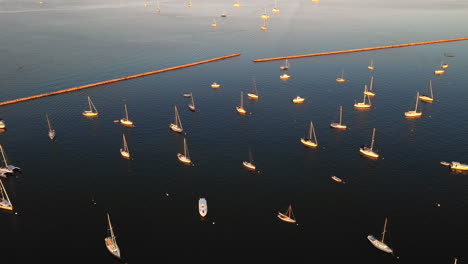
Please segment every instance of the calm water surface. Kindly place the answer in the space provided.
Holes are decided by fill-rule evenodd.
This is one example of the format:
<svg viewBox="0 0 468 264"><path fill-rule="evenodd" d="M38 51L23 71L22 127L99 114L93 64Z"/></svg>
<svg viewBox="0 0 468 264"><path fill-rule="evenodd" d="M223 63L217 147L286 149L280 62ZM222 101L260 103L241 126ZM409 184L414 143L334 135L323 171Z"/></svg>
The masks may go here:
<svg viewBox="0 0 468 264"><path fill-rule="evenodd" d="M53 97L2 107L0 113L9 128L0 135L0 141L11 163L22 168L23 173L2 180L14 205L15 213L1 212L1 258L4 263L29 263L32 255L41 263L117 263L106 250L103 239L107 234L106 212L110 213L124 261L130 263L166 260L173 262L187 258L220 261L231 259L247 262L295 258L302 263L325 260L329 263L452 263L455 256L462 263L468 261L468 175L453 173L438 163L442 160L468 162L468 73L468 42L461 42L292 60L287 83L279 80L281 61L253 64L252 59L468 36L468 3L461 1L366 1L324 0L317 2L278 0L279 15L271 15L267 31L262 33L260 16L266 7L270 13L275 1L245 1L239 9L232 7L233 1L193 0L191 9L182 1L160 1L161 14L154 12L156 2L132 1L47 1L41 6L36 1L0 1L0 97L2 101L240 52L240 57ZM183 151L183 136L169 131L174 105L178 105L194 167L177 162L176 153ZM363 85L369 83L370 73L367 66L372 58L375 64L375 96L371 111L358 111L353 108L354 100L362 100ZM414 107L416 91L427 93L427 83L432 78L435 100L433 104L421 103L423 118L407 121L402 114ZM389 219L386 241L395 250L395 257L375 249L365 238L370 233L380 238L385 217ZM250 92L253 76L261 99L255 103L245 98L245 108L251 113L244 117L235 113L241 91ZM303 148L298 140L307 133L309 121L314 122L320 147L316 150ZM375 161L358 155L359 145L369 145L373 127L377 130L375 147L382 157ZM291 203L299 225L286 224L275 217L279 210L285 210ZM91 96L100 113L97 119L86 119L80 114L87 106L86 96ZM345 131L329 130L329 123L338 120L339 105L343 105L343 120L350 128ZM136 128L124 128L112 121L122 118L125 102ZM128 161L118 155L123 132L127 138L133 159ZM206 197L209 207L207 218L201 221L197 208L198 197ZM249 147L259 171L254 173L243 170L241 162L248 159ZM198 110L194 114L187 109L188 100L179 94L193 92ZM52 143L47 136L46 111L57 133L57 139ZM450 65L443 76L432 75L442 60ZM306 97L305 105L294 105L290 100L297 95ZM343 68L348 81L342 85L335 82ZM333 182L329 175L337 175L347 181L344 185ZM214 80L223 85L218 91L209 87ZM214 29L210 27L214 17L219 25ZM220 19L223 8L229 16ZM456 57L443 57L449 52Z"/></svg>

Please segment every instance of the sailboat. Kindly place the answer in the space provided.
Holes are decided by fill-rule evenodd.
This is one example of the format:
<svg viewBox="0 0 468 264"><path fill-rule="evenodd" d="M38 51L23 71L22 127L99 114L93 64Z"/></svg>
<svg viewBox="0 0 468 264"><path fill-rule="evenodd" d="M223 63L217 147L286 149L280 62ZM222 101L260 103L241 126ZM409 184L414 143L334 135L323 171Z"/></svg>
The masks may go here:
<svg viewBox="0 0 468 264"><path fill-rule="evenodd" d="M5 129L6 127L5 121L2 119L0 119L0 129Z"/></svg>
<svg viewBox="0 0 468 264"><path fill-rule="evenodd" d="M213 27L217 27L217 24L215 19L213 19L213 21L211 25Z"/></svg>
<svg viewBox="0 0 468 264"><path fill-rule="evenodd" d="M46 118L49 130L48 133L49 138L52 140L54 140L56 133L55 135L55 130L53 129L52 128L50 121L48 117L48 115L46 112Z"/></svg>
<svg viewBox="0 0 468 264"><path fill-rule="evenodd" d="M293 103L299 104L304 103L305 100L306 99L299 96L296 96L296 97L292 99Z"/></svg>
<svg viewBox="0 0 468 264"><path fill-rule="evenodd" d="M277 217L281 220L290 223L296 223L296 221L294 215L292 211L292 207L290 204L288 208L284 213L280 212L279 211Z"/></svg>
<svg viewBox="0 0 468 264"><path fill-rule="evenodd" d="M184 138L184 154L178 153L177 156L178 160L183 163L187 165L190 165L191 163L191 161L187 145L186 140L186 138Z"/></svg>
<svg viewBox="0 0 468 264"><path fill-rule="evenodd" d="M241 7L241 3L240 5L239 0L237 0L235 4L233 6L237 8L240 8Z"/></svg>
<svg viewBox="0 0 468 264"><path fill-rule="evenodd" d="M312 148L316 148L318 147L318 143L314 128L313 122L311 121L308 135L305 137L301 138L301 142L304 146Z"/></svg>
<svg viewBox="0 0 468 264"><path fill-rule="evenodd" d="M20 170L20 168L13 165L9 164L8 163L5 152L1 144L0 146L0 151L2 156L3 162L3 167L0 167L0 177L2 177L6 178L8 174L14 174L15 172Z"/></svg>
<svg viewBox="0 0 468 264"><path fill-rule="evenodd" d="M385 234L386 232L387 218L385 218L384 228L382 234L382 239L380 240L376 239L373 235L368 235L367 238L375 247L385 252L389 253L393 253L393 251L389 246L384 243Z"/></svg>
<svg viewBox="0 0 468 264"><path fill-rule="evenodd" d="M227 16L225 11L224 9L220 16L221 17L226 17Z"/></svg>
<svg viewBox="0 0 468 264"><path fill-rule="evenodd" d="M422 112L419 112L417 111L419 98L419 92L417 92L416 99L416 101L415 110L408 111L404 113L405 117L408 118L418 118L422 116Z"/></svg>
<svg viewBox="0 0 468 264"><path fill-rule="evenodd" d="M125 105L124 103L125 115L121 120L120 118L120 123L125 126L129 126L133 127L133 123L130 119L129 121L128 115L128 111L126 103Z"/></svg>
<svg viewBox="0 0 468 264"><path fill-rule="evenodd" d="M271 17L267 14L266 7L265 10L263 14L261 15L261 19L266 20L267 20Z"/></svg>
<svg viewBox="0 0 468 264"><path fill-rule="evenodd" d="M98 116L98 112L96 108L91 100L91 99L88 95L88 100L89 108L90 108L89 110L85 110L82 114L87 117L94 117Z"/></svg>
<svg viewBox="0 0 468 264"><path fill-rule="evenodd" d="M208 209L207 204L207 202L205 198L199 198L199 202L198 204L199 210L199 214L203 217L205 217L207 214Z"/></svg>
<svg viewBox="0 0 468 264"><path fill-rule="evenodd" d="M258 100L259 98L257 89L255 80L253 77L252 80L253 84L252 93L248 93L247 95L249 99L251 99Z"/></svg>
<svg viewBox="0 0 468 264"><path fill-rule="evenodd" d="M256 166L253 163L253 159L252 154L250 148L249 150L249 161L243 161L243 165L246 169L251 170L256 170Z"/></svg>
<svg viewBox="0 0 468 264"><path fill-rule="evenodd" d="M261 30L265 31L266 29L267 31L266 20L263 20L263 26L261 26Z"/></svg>
<svg viewBox="0 0 468 264"><path fill-rule="evenodd" d="M219 88L220 86L221 85L215 82L214 81L211 85L212 88Z"/></svg>
<svg viewBox="0 0 468 264"><path fill-rule="evenodd" d="M371 78L370 83L369 90L365 90L364 93L369 97L374 97L375 95L375 93L371 90L373 90L373 86L374 78L372 75Z"/></svg>
<svg viewBox="0 0 468 264"><path fill-rule="evenodd" d="M360 109L369 109L371 107L371 103L370 99L366 93L367 91L367 85L365 85L364 88L364 93L363 102L355 102L354 107ZM367 97L369 102L367 104L366 101L366 97Z"/></svg>
<svg viewBox="0 0 468 264"><path fill-rule="evenodd" d="M426 102L432 103L434 98L433 97L432 83L430 79L429 81L429 88L430 96L423 95L419 95L419 100Z"/></svg>
<svg viewBox="0 0 468 264"><path fill-rule="evenodd" d="M281 75L280 78L282 80L286 80L290 79L291 76L285 73Z"/></svg>
<svg viewBox="0 0 468 264"><path fill-rule="evenodd" d="M440 67L440 68L434 71L434 74L439 75L444 74L445 70L443 68L443 63L441 60Z"/></svg>
<svg viewBox="0 0 468 264"><path fill-rule="evenodd" d="M5 188L1 180L0 181L0 209L11 210L9 211L13 210L13 207L10 200Z"/></svg>
<svg viewBox="0 0 468 264"><path fill-rule="evenodd" d="M111 235L105 238L105 243L108 250L112 255L120 259L121 258L120 251L120 250L117 244L116 239L111 222L109 214L107 212L108 224L109 234Z"/></svg>
<svg viewBox="0 0 468 264"><path fill-rule="evenodd" d="M360 153L368 157L377 159L379 156L379 154L374 151L373 150L375 134L375 129L374 127L373 131L371 143L371 147L365 147L364 145L360 147Z"/></svg>
<svg viewBox="0 0 468 264"><path fill-rule="evenodd" d="M178 111L177 106L175 106L175 120L173 124L172 122L169 126L172 131L180 133L184 131L183 130L181 122Z"/></svg>
<svg viewBox="0 0 468 264"><path fill-rule="evenodd" d="M448 64L441 62L441 67L442 69L446 69L450 66Z"/></svg>
<svg viewBox="0 0 468 264"><path fill-rule="evenodd" d="M120 152L121 156L127 159L130 159L130 155L129 150L126 139L125 135L123 133L123 144L121 150L120 148Z"/></svg>
<svg viewBox="0 0 468 264"><path fill-rule="evenodd" d="M195 112L196 108L195 109L194 98L192 94L191 97L191 104L188 105L189 110L192 110L190 111Z"/></svg>
<svg viewBox="0 0 468 264"><path fill-rule="evenodd" d="M368 67L369 70L374 70L374 63L372 59L371 60L370 65Z"/></svg>
<svg viewBox="0 0 468 264"><path fill-rule="evenodd" d="M341 83L346 81L346 79L344 79L344 70L342 70L342 72L341 77L336 78L336 82L337 82Z"/></svg>
<svg viewBox="0 0 468 264"><path fill-rule="evenodd" d="M331 123L330 126L331 128L340 129L347 129L347 126L342 124L342 106L340 106L340 119L339 123Z"/></svg>
<svg viewBox="0 0 468 264"><path fill-rule="evenodd" d="M281 70L285 70L289 69L289 65L290 67L288 59L285 59L285 64L281 66L280 67Z"/></svg>
<svg viewBox="0 0 468 264"><path fill-rule="evenodd" d="M189 0L189 4L186 6L190 8L192 7L192 3L191 0Z"/></svg>
<svg viewBox="0 0 468 264"><path fill-rule="evenodd" d="M156 1L156 4L157 6L155 11L158 13L160 13L161 10L159 5L159 1Z"/></svg>
<svg viewBox="0 0 468 264"><path fill-rule="evenodd" d="M240 105L235 107L237 108L236 109L239 114L244 115L246 114L246 110L244 109L243 98L243 92L241 91Z"/></svg>
<svg viewBox="0 0 468 264"><path fill-rule="evenodd" d="M277 0L275 0L274 8L272 9L272 13L276 14L280 12L280 11L277 7Z"/></svg>

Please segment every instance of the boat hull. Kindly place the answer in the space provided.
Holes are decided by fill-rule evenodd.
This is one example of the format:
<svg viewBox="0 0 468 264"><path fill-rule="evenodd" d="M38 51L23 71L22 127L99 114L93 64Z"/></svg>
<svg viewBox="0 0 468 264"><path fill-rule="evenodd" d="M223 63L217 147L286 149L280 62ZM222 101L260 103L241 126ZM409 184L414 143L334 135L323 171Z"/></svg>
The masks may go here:
<svg viewBox="0 0 468 264"><path fill-rule="evenodd" d="M370 235L367 237L369 241L370 241L373 246L385 252L389 253L393 253L393 250L384 243L376 239L371 235Z"/></svg>
<svg viewBox="0 0 468 264"><path fill-rule="evenodd" d="M277 216L280 220L290 223L296 223L296 220L289 217L280 212L279 211Z"/></svg>
<svg viewBox="0 0 468 264"><path fill-rule="evenodd" d="M130 153L126 151L125 151L122 149L120 149L120 153L123 158L130 159Z"/></svg>
<svg viewBox="0 0 468 264"><path fill-rule="evenodd" d="M347 126L346 125L342 125L338 123L331 123L330 126L331 128L338 129L347 129Z"/></svg>
<svg viewBox="0 0 468 264"><path fill-rule="evenodd" d="M0 203L0 209L2 209L12 211L13 209L13 207L11 203L7 200L1 200Z"/></svg>
<svg viewBox="0 0 468 264"><path fill-rule="evenodd" d="M214 88L220 88L220 85L218 84L212 84L211 87Z"/></svg>
<svg viewBox="0 0 468 264"><path fill-rule="evenodd" d="M253 164L246 161L245 162L244 160L243 165L246 169L254 171L255 169L256 171L256 166Z"/></svg>
<svg viewBox="0 0 468 264"><path fill-rule="evenodd" d="M343 78L338 78L337 77L336 82L341 83L345 82L346 80Z"/></svg>
<svg viewBox="0 0 468 264"><path fill-rule="evenodd" d="M5 129L6 127L6 125L4 121L2 120L0 120L0 129Z"/></svg>
<svg viewBox="0 0 468 264"><path fill-rule="evenodd" d="M443 70L436 70L435 69L434 74L439 75L443 74L446 72Z"/></svg>
<svg viewBox="0 0 468 264"><path fill-rule="evenodd" d="M195 112L195 106L194 106L190 104L191 105L188 105L189 110L193 112Z"/></svg>
<svg viewBox="0 0 468 264"><path fill-rule="evenodd" d="M111 237L106 237L105 240L106 247L111 254L115 257L119 259L121 258L120 251L120 250L117 244L114 244Z"/></svg>
<svg viewBox="0 0 468 264"><path fill-rule="evenodd" d="M55 130L51 130L53 131L49 131L48 135L51 140L54 140L56 133L55 135Z"/></svg>
<svg viewBox="0 0 468 264"><path fill-rule="evenodd" d="M428 96L422 95L417 98L422 101L431 103L433 102L433 98L432 98Z"/></svg>
<svg viewBox="0 0 468 264"><path fill-rule="evenodd" d="M304 103L305 99L303 98L294 98L292 101L293 103L298 104Z"/></svg>
<svg viewBox="0 0 468 264"><path fill-rule="evenodd" d="M468 164L464 164L457 162L452 161L450 164L450 168L453 170L466 171L468 171Z"/></svg>
<svg viewBox="0 0 468 264"><path fill-rule="evenodd" d="M242 115L246 115L246 110L243 108L239 106L237 106L236 109L237 112Z"/></svg>
<svg viewBox="0 0 468 264"><path fill-rule="evenodd" d="M359 148L361 149L359 150L361 154L365 156L370 158L377 159L379 156L380 155L366 147L363 148Z"/></svg>
<svg viewBox="0 0 468 264"><path fill-rule="evenodd" d="M370 97L374 97L375 95L375 93L368 91L366 92L364 92L364 94Z"/></svg>
<svg viewBox="0 0 468 264"><path fill-rule="evenodd" d="M191 163L191 160L184 155L180 153L178 153L177 156L178 160L182 163L188 165L192 164Z"/></svg>
<svg viewBox="0 0 468 264"><path fill-rule="evenodd" d="M335 182L342 183L343 183L343 180L336 176L331 176L331 179L335 181Z"/></svg>
<svg viewBox="0 0 468 264"><path fill-rule="evenodd" d="M370 70L374 70L374 67L372 66L368 66L369 71Z"/></svg>
<svg viewBox="0 0 468 264"><path fill-rule="evenodd" d="M284 74L280 76L280 79L285 80L291 79L290 78L290 76L286 74Z"/></svg>
<svg viewBox="0 0 468 264"><path fill-rule="evenodd" d="M406 112L405 113L405 117L408 118L418 118L422 116L422 112L410 111Z"/></svg>
<svg viewBox="0 0 468 264"><path fill-rule="evenodd" d="M305 146L311 148L317 148L318 146L318 144L310 140L305 138L301 138L301 143Z"/></svg>
<svg viewBox="0 0 468 264"><path fill-rule="evenodd" d="M355 105L354 103L354 107L357 109L364 109L362 110L366 109L368 109L372 106L370 104L360 103L356 103Z"/></svg>
<svg viewBox="0 0 468 264"><path fill-rule="evenodd" d="M444 64L440 67L443 69L447 69L449 67L448 64Z"/></svg>
<svg viewBox="0 0 468 264"><path fill-rule="evenodd" d="M205 217L207 214L208 209L207 204L207 203L206 199L202 198L200 198L199 201L199 214L203 217Z"/></svg>
<svg viewBox="0 0 468 264"><path fill-rule="evenodd" d="M88 111L84 111L82 114L83 116L88 117L97 117L98 115L98 113L96 112Z"/></svg>
<svg viewBox="0 0 468 264"><path fill-rule="evenodd" d="M259 96L255 94L251 93L248 93L247 95L249 99L258 100L259 98Z"/></svg>
<svg viewBox="0 0 468 264"><path fill-rule="evenodd" d="M179 127L175 124L171 123L169 126L172 131L179 133L183 132L183 129Z"/></svg>

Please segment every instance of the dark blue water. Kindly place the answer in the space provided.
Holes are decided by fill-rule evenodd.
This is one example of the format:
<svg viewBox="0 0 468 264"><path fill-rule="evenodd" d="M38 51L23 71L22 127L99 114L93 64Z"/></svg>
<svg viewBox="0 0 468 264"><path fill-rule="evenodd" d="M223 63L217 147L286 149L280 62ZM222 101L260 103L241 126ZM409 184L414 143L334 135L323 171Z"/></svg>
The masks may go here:
<svg viewBox="0 0 468 264"><path fill-rule="evenodd" d="M160 1L161 14L154 13L155 2L123 1L47 1L43 4L23 1L0 1L0 97L2 101L173 66L240 52L242 56L217 62L80 91L2 107L0 113L9 128L0 135L0 141L11 163L22 168L24 172L2 180L10 196L16 213L0 212L1 240L0 257L6 263L29 263L32 255L37 262L98 263L117 263L105 249L104 238L107 234L106 212L110 213L124 261L130 263L189 260L261 262L294 259L300 263L323 261L330 263L452 263L455 256L462 263L467 260L468 175L454 173L438 163L442 160L468 163L468 88L468 41L292 60L287 83L279 79L281 61L254 64L252 59L467 36L468 4L460 1L363 1L323 0L318 3L307 1L278 1L279 15L271 15L266 32L260 30L262 12L273 8L274 1L244 2L239 10L231 6L235 1L192 0L193 8L185 7L188 2ZM194 167L183 166L175 155L183 150L183 136L169 131L174 105L178 105ZM358 111L353 108L354 100L362 100L363 85L369 83L370 73L367 66L372 58L375 65L375 97L370 111ZM403 114L414 107L416 91L427 93L427 83L432 78L435 100L433 104L422 103L423 118L407 121ZM389 220L386 242L395 250L395 257L377 250L366 239L368 233L380 238L385 217ZM250 114L244 117L235 113L241 91L250 92L253 76L261 98L255 103L245 98L245 107ZM369 144L374 126L380 160L370 160L359 155L359 146ZM316 150L304 148L298 140L307 133L310 120L314 122L320 147ZM291 203L299 225L285 224L276 217L278 210L285 210ZM80 114L87 106L87 96L91 96L100 113L98 118L90 120ZM112 121L122 118L125 102L136 127L127 129ZM128 161L119 156L122 133L126 135L133 159ZM338 120L339 105L343 105L343 122L350 128L345 131L330 130L329 124ZM197 204L199 197L206 197L209 209L206 220L199 219ZM250 147L259 172L247 172L241 162L247 160ZM57 133L57 139L52 143L47 136L46 111ZM193 92L198 110L194 113L187 110L190 100L179 95ZM442 60L450 65L443 76L432 75ZM299 94L307 99L303 105L295 105L290 100ZM348 81L342 85L335 82L343 68ZM334 174L345 180L347 184L337 184L329 178ZM217 91L209 86L214 80L223 85ZM219 25L214 29L210 27L214 17ZM225 19L218 17L224 9L228 15ZM449 52L456 57L443 57Z"/></svg>

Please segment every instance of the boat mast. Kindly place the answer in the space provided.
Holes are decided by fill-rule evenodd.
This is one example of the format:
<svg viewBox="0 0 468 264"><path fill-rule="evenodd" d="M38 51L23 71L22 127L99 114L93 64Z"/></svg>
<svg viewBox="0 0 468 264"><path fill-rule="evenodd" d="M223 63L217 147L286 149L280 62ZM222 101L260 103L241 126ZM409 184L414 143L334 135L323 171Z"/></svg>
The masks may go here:
<svg viewBox="0 0 468 264"><path fill-rule="evenodd" d="M244 108L243 101L243 91L241 91L241 106L240 104L242 110Z"/></svg>
<svg viewBox="0 0 468 264"><path fill-rule="evenodd" d="M128 147L125 136L123 133L123 150L126 152L128 152Z"/></svg>
<svg viewBox="0 0 468 264"><path fill-rule="evenodd" d="M5 188L4 187L3 183L2 182L1 180L0 182L2 190L2 197L7 199L8 202L11 206L11 202ZM4 197L3 195L4 193Z"/></svg>
<svg viewBox="0 0 468 264"><path fill-rule="evenodd" d="M342 121L342 106L340 106L340 120L339 123L341 127Z"/></svg>
<svg viewBox="0 0 468 264"><path fill-rule="evenodd" d="M127 106L128 105L124 104L125 110L125 119L128 120L128 113Z"/></svg>
<svg viewBox="0 0 468 264"><path fill-rule="evenodd" d="M109 214L107 213L108 222L110 234L111 234L111 238L115 246L116 243L116 241L115 237L111 223Z"/></svg>
<svg viewBox="0 0 468 264"><path fill-rule="evenodd" d="M252 153L250 147L249 150L249 159L251 164L253 164L253 158Z"/></svg>
<svg viewBox="0 0 468 264"><path fill-rule="evenodd" d="M374 127L373 132L371 144L371 148L370 148L372 152L374 143L375 132L375 128Z"/></svg>
<svg viewBox="0 0 468 264"><path fill-rule="evenodd" d="M175 108L175 124L182 129L183 129L182 126L179 114L178 115L178 110L176 105Z"/></svg>
<svg viewBox="0 0 468 264"><path fill-rule="evenodd" d="M254 77L252 77L253 85L253 93L256 95L258 95L258 92L256 86L256 82Z"/></svg>
<svg viewBox="0 0 468 264"><path fill-rule="evenodd" d="M415 110L413 111L417 112L418 103L419 99L418 101L419 97L419 92L417 92L416 101Z"/></svg>
<svg viewBox="0 0 468 264"><path fill-rule="evenodd" d="M3 159L5 166L6 169L8 166L7 160L3 149L2 145L0 145L0 148Z"/></svg>
<svg viewBox="0 0 468 264"><path fill-rule="evenodd" d="M372 91L373 89L373 81L374 77L372 75L371 77L369 91Z"/></svg>
<svg viewBox="0 0 468 264"><path fill-rule="evenodd" d="M344 73L344 69L342 70L341 79L343 79Z"/></svg>
<svg viewBox="0 0 468 264"><path fill-rule="evenodd" d="M49 129L49 131L53 131L52 130L49 118L48 119L48 115L46 112L46 117Z"/></svg>
<svg viewBox="0 0 468 264"><path fill-rule="evenodd" d="M429 80L429 87L430 91L431 99L433 99L433 93L432 86L432 82L433 81Z"/></svg>
<svg viewBox="0 0 468 264"><path fill-rule="evenodd" d="M190 160L188 149L185 137L184 140L184 155L186 158Z"/></svg>
<svg viewBox="0 0 468 264"><path fill-rule="evenodd" d="M365 87L364 91L363 104L365 104L365 101L367 89L367 85L365 85L364 89Z"/></svg>
<svg viewBox="0 0 468 264"><path fill-rule="evenodd" d="M192 105L195 109L194 99L193 95L191 94Z"/></svg>
<svg viewBox="0 0 468 264"><path fill-rule="evenodd" d="M92 103L90 98L88 95L88 100L90 111L93 112L92 105Z"/></svg>
<svg viewBox="0 0 468 264"><path fill-rule="evenodd" d="M384 243L385 234L386 232L387 218L385 218L384 228L382 234L382 238L381 242Z"/></svg>

